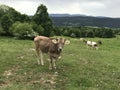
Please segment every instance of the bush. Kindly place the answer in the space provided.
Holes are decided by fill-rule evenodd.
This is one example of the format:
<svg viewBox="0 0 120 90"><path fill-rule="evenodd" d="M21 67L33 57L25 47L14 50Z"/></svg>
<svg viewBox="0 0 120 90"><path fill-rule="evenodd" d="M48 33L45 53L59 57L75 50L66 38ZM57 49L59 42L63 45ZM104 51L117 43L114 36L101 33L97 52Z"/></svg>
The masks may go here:
<svg viewBox="0 0 120 90"><path fill-rule="evenodd" d="M77 36L73 33L72 32L70 36L73 38L75 38Z"/></svg>
<svg viewBox="0 0 120 90"><path fill-rule="evenodd" d="M2 27L0 27L0 35L4 34L4 32Z"/></svg>
<svg viewBox="0 0 120 90"><path fill-rule="evenodd" d="M17 22L15 23L14 23L10 29L11 34L17 38L20 39L32 39L36 34L37 33L33 31L35 30L33 30L31 25L28 23L23 23Z"/></svg>

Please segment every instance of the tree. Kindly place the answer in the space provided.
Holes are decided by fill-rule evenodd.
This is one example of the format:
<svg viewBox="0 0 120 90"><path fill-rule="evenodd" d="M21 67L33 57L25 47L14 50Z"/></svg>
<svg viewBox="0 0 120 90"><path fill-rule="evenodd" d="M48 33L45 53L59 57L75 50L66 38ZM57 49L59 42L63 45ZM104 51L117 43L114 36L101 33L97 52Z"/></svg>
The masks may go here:
<svg viewBox="0 0 120 90"><path fill-rule="evenodd" d="M2 27L1 26L0 24L0 34L1 36L4 32Z"/></svg>
<svg viewBox="0 0 120 90"><path fill-rule="evenodd" d="M27 22L31 20L30 19L27 15L23 14L22 14L14 9L15 8L10 7L6 5L0 5L0 24L3 30L3 34L9 36L7 35L11 35L9 31L9 29L12 25L14 23L17 21L23 22Z"/></svg>
<svg viewBox="0 0 120 90"><path fill-rule="evenodd" d="M4 31L5 35L10 35L9 29L11 26L13 22L9 15L7 14L2 17L1 18L1 25Z"/></svg>
<svg viewBox="0 0 120 90"><path fill-rule="evenodd" d="M54 34L60 36L62 33L61 29L59 28L61 27L54 27Z"/></svg>
<svg viewBox="0 0 120 90"><path fill-rule="evenodd" d="M86 37L94 37L94 32L91 30L87 30L86 33Z"/></svg>
<svg viewBox="0 0 120 90"><path fill-rule="evenodd" d="M110 38L114 37L114 34L112 30L110 29L104 29L104 31L102 35L103 38Z"/></svg>
<svg viewBox="0 0 120 90"><path fill-rule="evenodd" d="M46 36L51 36L53 28L53 24L52 21L49 16L47 10L46 5L45 7L42 3L37 9L37 10L34 16L33 17L34 22L38 25L40 25L44 28L44 32L43 35Z"/></svg>
<svg viewBox="0 0 120 90"><path fill-rule="evenodd" d="M40 35L43 35L44 33L44 28L40 25L38 25L37 28L36 32Z"/></svg>

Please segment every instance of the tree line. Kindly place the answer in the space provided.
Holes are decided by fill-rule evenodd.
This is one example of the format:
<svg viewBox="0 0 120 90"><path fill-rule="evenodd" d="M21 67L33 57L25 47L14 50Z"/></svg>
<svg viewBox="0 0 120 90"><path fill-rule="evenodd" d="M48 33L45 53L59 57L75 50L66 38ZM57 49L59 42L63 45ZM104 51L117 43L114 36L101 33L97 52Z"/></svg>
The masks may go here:
<svg viewBox="0 0 120 90"><path fill-rule="evenodd" d="M62 34L58 34L56 31L56 34L65 36L69 36L75 38L86 37L95 38L93 37L106 38L110 38L114 37L118 34L120 34L120 29L116 29L106 28L101 27L103 28L97 27L93 27L83 26L85 27L82 26L80 27L60 27L62 28L58 31Z"/></svg>
<svg viewBox="0 0 120 90"><path fill-rule="evenodd" d="M93 27L88 27L84 26L78 27L70 27L72 26L66 27L68 26L61 27L55 26L47 11L47 7L45 5L41 4L42 5L39 5L36 12L33 16L29 16L25 14L22 14L14 9L14 8L4 5L0 5L0 35L3 36L10 36L15 37L21 39L32 39L37 35L42 35L50 37L48 36L60 35L74 37L96 37L109 38L113 37L117 34L120 34L120 29L105 28Z"/></svg>

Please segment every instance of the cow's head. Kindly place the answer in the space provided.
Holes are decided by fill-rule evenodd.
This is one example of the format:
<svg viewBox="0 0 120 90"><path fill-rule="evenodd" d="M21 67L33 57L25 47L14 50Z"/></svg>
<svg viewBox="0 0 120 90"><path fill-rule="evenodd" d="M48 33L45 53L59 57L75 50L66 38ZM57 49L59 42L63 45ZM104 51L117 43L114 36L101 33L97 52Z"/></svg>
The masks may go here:
<svg viewBox="0 0 120 90"><path fill-rule="evenodd" d="M52 42L57 45L58 49L57 47L58 51L58 52L62 52L64 44L65 45L66 44L70 44L70 41L63 38L55 38L57 39L53 39Z"/></svg>

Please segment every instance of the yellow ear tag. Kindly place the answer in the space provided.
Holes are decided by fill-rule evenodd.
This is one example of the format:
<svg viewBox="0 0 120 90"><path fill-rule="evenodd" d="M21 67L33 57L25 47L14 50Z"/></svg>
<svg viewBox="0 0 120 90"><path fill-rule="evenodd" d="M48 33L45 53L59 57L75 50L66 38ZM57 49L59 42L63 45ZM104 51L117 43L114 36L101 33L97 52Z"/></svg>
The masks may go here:
<svg viewBox="0 0 120 90"><path fill-rule="evenodd" d="M65 44L70 44L70 42L71 41L67 40L66 39Z"/></svg>
<svg viewBox="0 0 120 90"><path fill-rule="evenodd" d="M53 39L52 42L55 44L57 44L57 40Z"/></svg>

